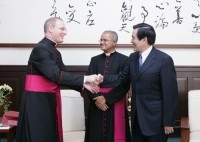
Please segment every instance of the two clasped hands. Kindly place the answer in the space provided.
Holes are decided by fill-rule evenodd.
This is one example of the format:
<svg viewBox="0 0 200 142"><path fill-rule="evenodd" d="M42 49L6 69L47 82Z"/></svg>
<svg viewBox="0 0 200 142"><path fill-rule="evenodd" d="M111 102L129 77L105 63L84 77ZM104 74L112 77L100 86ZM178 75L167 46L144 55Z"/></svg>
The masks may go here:
<svg viewBox="0 0 200 142"><path fill-rule="evenodd" d="M99 93L100 90L99 85L99 84L103 82L103 76L101 74L95 75L97 74L95 74L91 75L85 76L85 82L83 86L89 91L92 93ZM94 98L95 102L95 104L97 107L99 109L103 111L105 111L109 108L107 104L106 105L106 101L104 97L105 96L98 96Z"/></svg>

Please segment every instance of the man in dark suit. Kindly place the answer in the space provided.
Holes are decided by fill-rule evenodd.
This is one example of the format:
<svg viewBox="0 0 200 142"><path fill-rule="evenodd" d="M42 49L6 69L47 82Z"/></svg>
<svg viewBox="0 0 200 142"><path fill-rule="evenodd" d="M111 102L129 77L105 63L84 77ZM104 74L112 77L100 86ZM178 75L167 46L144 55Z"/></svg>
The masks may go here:
<svg viewBox="0 0 200 142"><path fill-rule="evenodd" d="M131 106L132 110L131 114L131 118L132 138L133 142L167 142L168 134L175 132L173 128L176 116L176 112L178 103L178 91L177 86L176 73L173 61L171 57L165 53L155 48L154 46L156 35L154 28L152 26L145 23L141 23L133 26L132 37L131 43L133 44L135 52L130 54L129 58L129 62L122 72L117 75L104 76L104 82L111 83L114 85L121 83L122 81L130 76L131 80L132 88L132 99Z"/></svg>

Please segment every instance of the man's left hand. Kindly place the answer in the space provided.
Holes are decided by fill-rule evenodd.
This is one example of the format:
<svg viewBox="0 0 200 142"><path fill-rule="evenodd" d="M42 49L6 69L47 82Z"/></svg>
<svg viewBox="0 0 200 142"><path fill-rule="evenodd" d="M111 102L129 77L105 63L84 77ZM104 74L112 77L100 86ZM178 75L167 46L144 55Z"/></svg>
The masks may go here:
<svg viewBox="0 0 200 142"><path fill-rule="evenodd" d="M174 128L170 126L165 126L164 129L164 133L167 135L173 133L174 133Z"/></svg>

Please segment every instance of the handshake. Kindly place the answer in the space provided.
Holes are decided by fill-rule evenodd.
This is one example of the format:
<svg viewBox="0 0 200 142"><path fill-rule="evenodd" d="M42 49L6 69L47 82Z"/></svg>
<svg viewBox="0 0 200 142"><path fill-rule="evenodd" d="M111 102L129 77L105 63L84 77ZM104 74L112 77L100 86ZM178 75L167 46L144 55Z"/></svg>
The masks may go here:
<svg viewBox="0 0 200 142"><path fill-rule="evenodd" d="M95 75L95 74L93 75L85 76L84 81L85 79L84 85L83 85L86 89L92 93L98 93L100 91L99 84L103 82L103 76L101 74ZM94 98L95 104L97 108L103 111L105 111L109 108L106 103L106 101L104 97L105 96L98 96Z"/></svg>
<svg viewBox="0 0 200 142"><path fill-rule="evenodd" d="M84 76L84 84L83 85L86 89L92 93L98 93L100 91L99 84L103 82L103 76L100 74L97 75L95 74L91 75L88 75Z"/></svg>

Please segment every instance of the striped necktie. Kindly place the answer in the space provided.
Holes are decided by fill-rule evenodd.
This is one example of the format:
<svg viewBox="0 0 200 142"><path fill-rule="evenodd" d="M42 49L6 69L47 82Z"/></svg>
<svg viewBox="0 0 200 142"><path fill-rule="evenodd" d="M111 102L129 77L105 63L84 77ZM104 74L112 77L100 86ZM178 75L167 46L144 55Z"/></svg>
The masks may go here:
<svg viewBox="0 0 200 142"><path fill-rule="evenodd" d="M140 53L139 56L139 71L143 63L142 59L142 55Z"/></svg>

